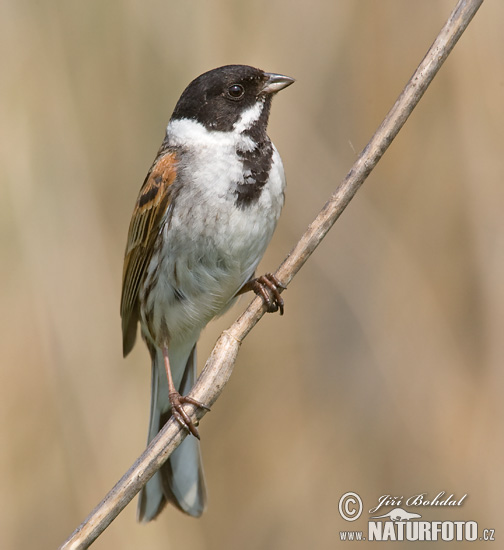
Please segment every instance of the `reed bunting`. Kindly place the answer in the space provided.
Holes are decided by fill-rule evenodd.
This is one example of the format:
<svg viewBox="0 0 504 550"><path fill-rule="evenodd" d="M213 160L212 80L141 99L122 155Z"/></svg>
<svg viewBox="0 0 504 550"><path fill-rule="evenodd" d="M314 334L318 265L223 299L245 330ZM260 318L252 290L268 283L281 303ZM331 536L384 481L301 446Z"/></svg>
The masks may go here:
<svg viewBox="0 0 504 550"><path fill-rule="evenodd" d="M273 94L295 82L292 78L242 65L229 65L204 73L189 84L180 97L167 127L165 138L140 190L130 225L124 263L121 308L124 356L134 347L138 322L152 361L152 394L148 439L149 443L172 415L195 437L187 437L140 492L138 519L144 522L154 519L168 501L192 516L200 516L205 508L206 492L202 469L197 430L184 411L184 403L207 407L184 394L191 390L196 376L196 344L201 331L211 319L227 310L241 293L252 290L263 297L269 311L284 310L278 281L270 274L254 279L254 272L272 236L284 202L285 178L281 158L266 132Z"/></svg>

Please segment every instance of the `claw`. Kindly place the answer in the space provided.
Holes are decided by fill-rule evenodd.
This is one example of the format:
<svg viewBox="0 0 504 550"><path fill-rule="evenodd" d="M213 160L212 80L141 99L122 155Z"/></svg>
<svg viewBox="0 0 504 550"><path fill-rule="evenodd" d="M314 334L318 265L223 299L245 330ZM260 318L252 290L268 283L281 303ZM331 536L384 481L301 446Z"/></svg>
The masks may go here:
<svg viewBox="0 0 504 550"><path fill-rule="evenodd" d="M279 289L283 290L287 287L282 283L271 273L266 273L266 274L249 281L240 289L239 294L250 290L254 291L256 295L260 296L267 307L267 311L271 313L275 312L279 310L282 316L284 312L284 301L281 296Z"/></svg>
<svg viewBox="0 0 504 550"><path fill-rule="evenodd" d="M210 409L208 406L188 396L182 396L177 391L168 393L172 409L172 414L181 426L198 439L200 439L199 433L196 427L183 408L183 404L191 404L209 411Z"/></svg>

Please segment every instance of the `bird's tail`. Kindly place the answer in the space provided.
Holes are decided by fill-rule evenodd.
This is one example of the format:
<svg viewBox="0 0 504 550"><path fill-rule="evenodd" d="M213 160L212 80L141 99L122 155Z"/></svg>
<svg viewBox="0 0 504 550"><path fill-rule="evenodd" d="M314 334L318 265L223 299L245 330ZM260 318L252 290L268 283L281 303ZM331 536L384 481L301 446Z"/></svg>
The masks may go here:
<svg viewBox="0 0 504 550"><path fill-rule="evenodd" d="M206 503L206 488L203 473L199 442L195 437L189 435L172 454L168 460L140 491L137 516L138 521L147 522L155 519L168 501L190 516L198 517L203 513ZM148 438L148 443L152 440L171 416L167 380L162 352L157 348L152 350L152 384L150 422ZM175 385L181 395L186 395L191 390L196 378L196 345L194 345L187 359L186 354L182 359L169 353L171 367Z"/></svg>

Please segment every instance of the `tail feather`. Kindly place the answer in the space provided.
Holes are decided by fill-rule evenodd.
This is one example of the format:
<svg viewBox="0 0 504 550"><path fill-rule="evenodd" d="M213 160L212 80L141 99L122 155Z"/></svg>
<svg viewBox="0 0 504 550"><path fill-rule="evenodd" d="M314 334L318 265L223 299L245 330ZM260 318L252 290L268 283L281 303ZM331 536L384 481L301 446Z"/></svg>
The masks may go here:
<svg viewBox="0 0 504 550"><path fill-rule="evenodd" d="M190 516L198 517L203 513L206 503L206 489L203 472L199 443L197 439L189 435L173 453L168 460L140 492L137 517L140 522L153 521L162 510L168 501ZM162 354L160 350L156 350L152 355L152 385L151 410L148 443L153 439L171 415L168 393L168 389ZM196 346L194 345L187 359L183 362L170 354L170 361L175 384L179 392L183 395L189 393L195 381L196 375ZM182 369L179 365L185 365Z"/></svg>

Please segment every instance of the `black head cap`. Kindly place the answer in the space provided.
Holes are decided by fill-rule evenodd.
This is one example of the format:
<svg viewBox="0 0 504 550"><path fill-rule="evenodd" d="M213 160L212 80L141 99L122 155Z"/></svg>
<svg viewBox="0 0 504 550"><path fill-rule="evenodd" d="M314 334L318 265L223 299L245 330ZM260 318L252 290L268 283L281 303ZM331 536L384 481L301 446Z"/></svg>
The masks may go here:
<svg viewBox="0 0 504 550"><path fill-rule="evenodd" d="M259 69L244 65L229 65L212 70L201 75L191 82L183 92L173 112L172 119L191 119L202 123L206 128L219 131L230 131L241 116L243 112L252 107L258 102L263 103L263 110L261 120L265 128L267 124L272 95L293 83L294 79L282 75L267 73Z"/></svg>

